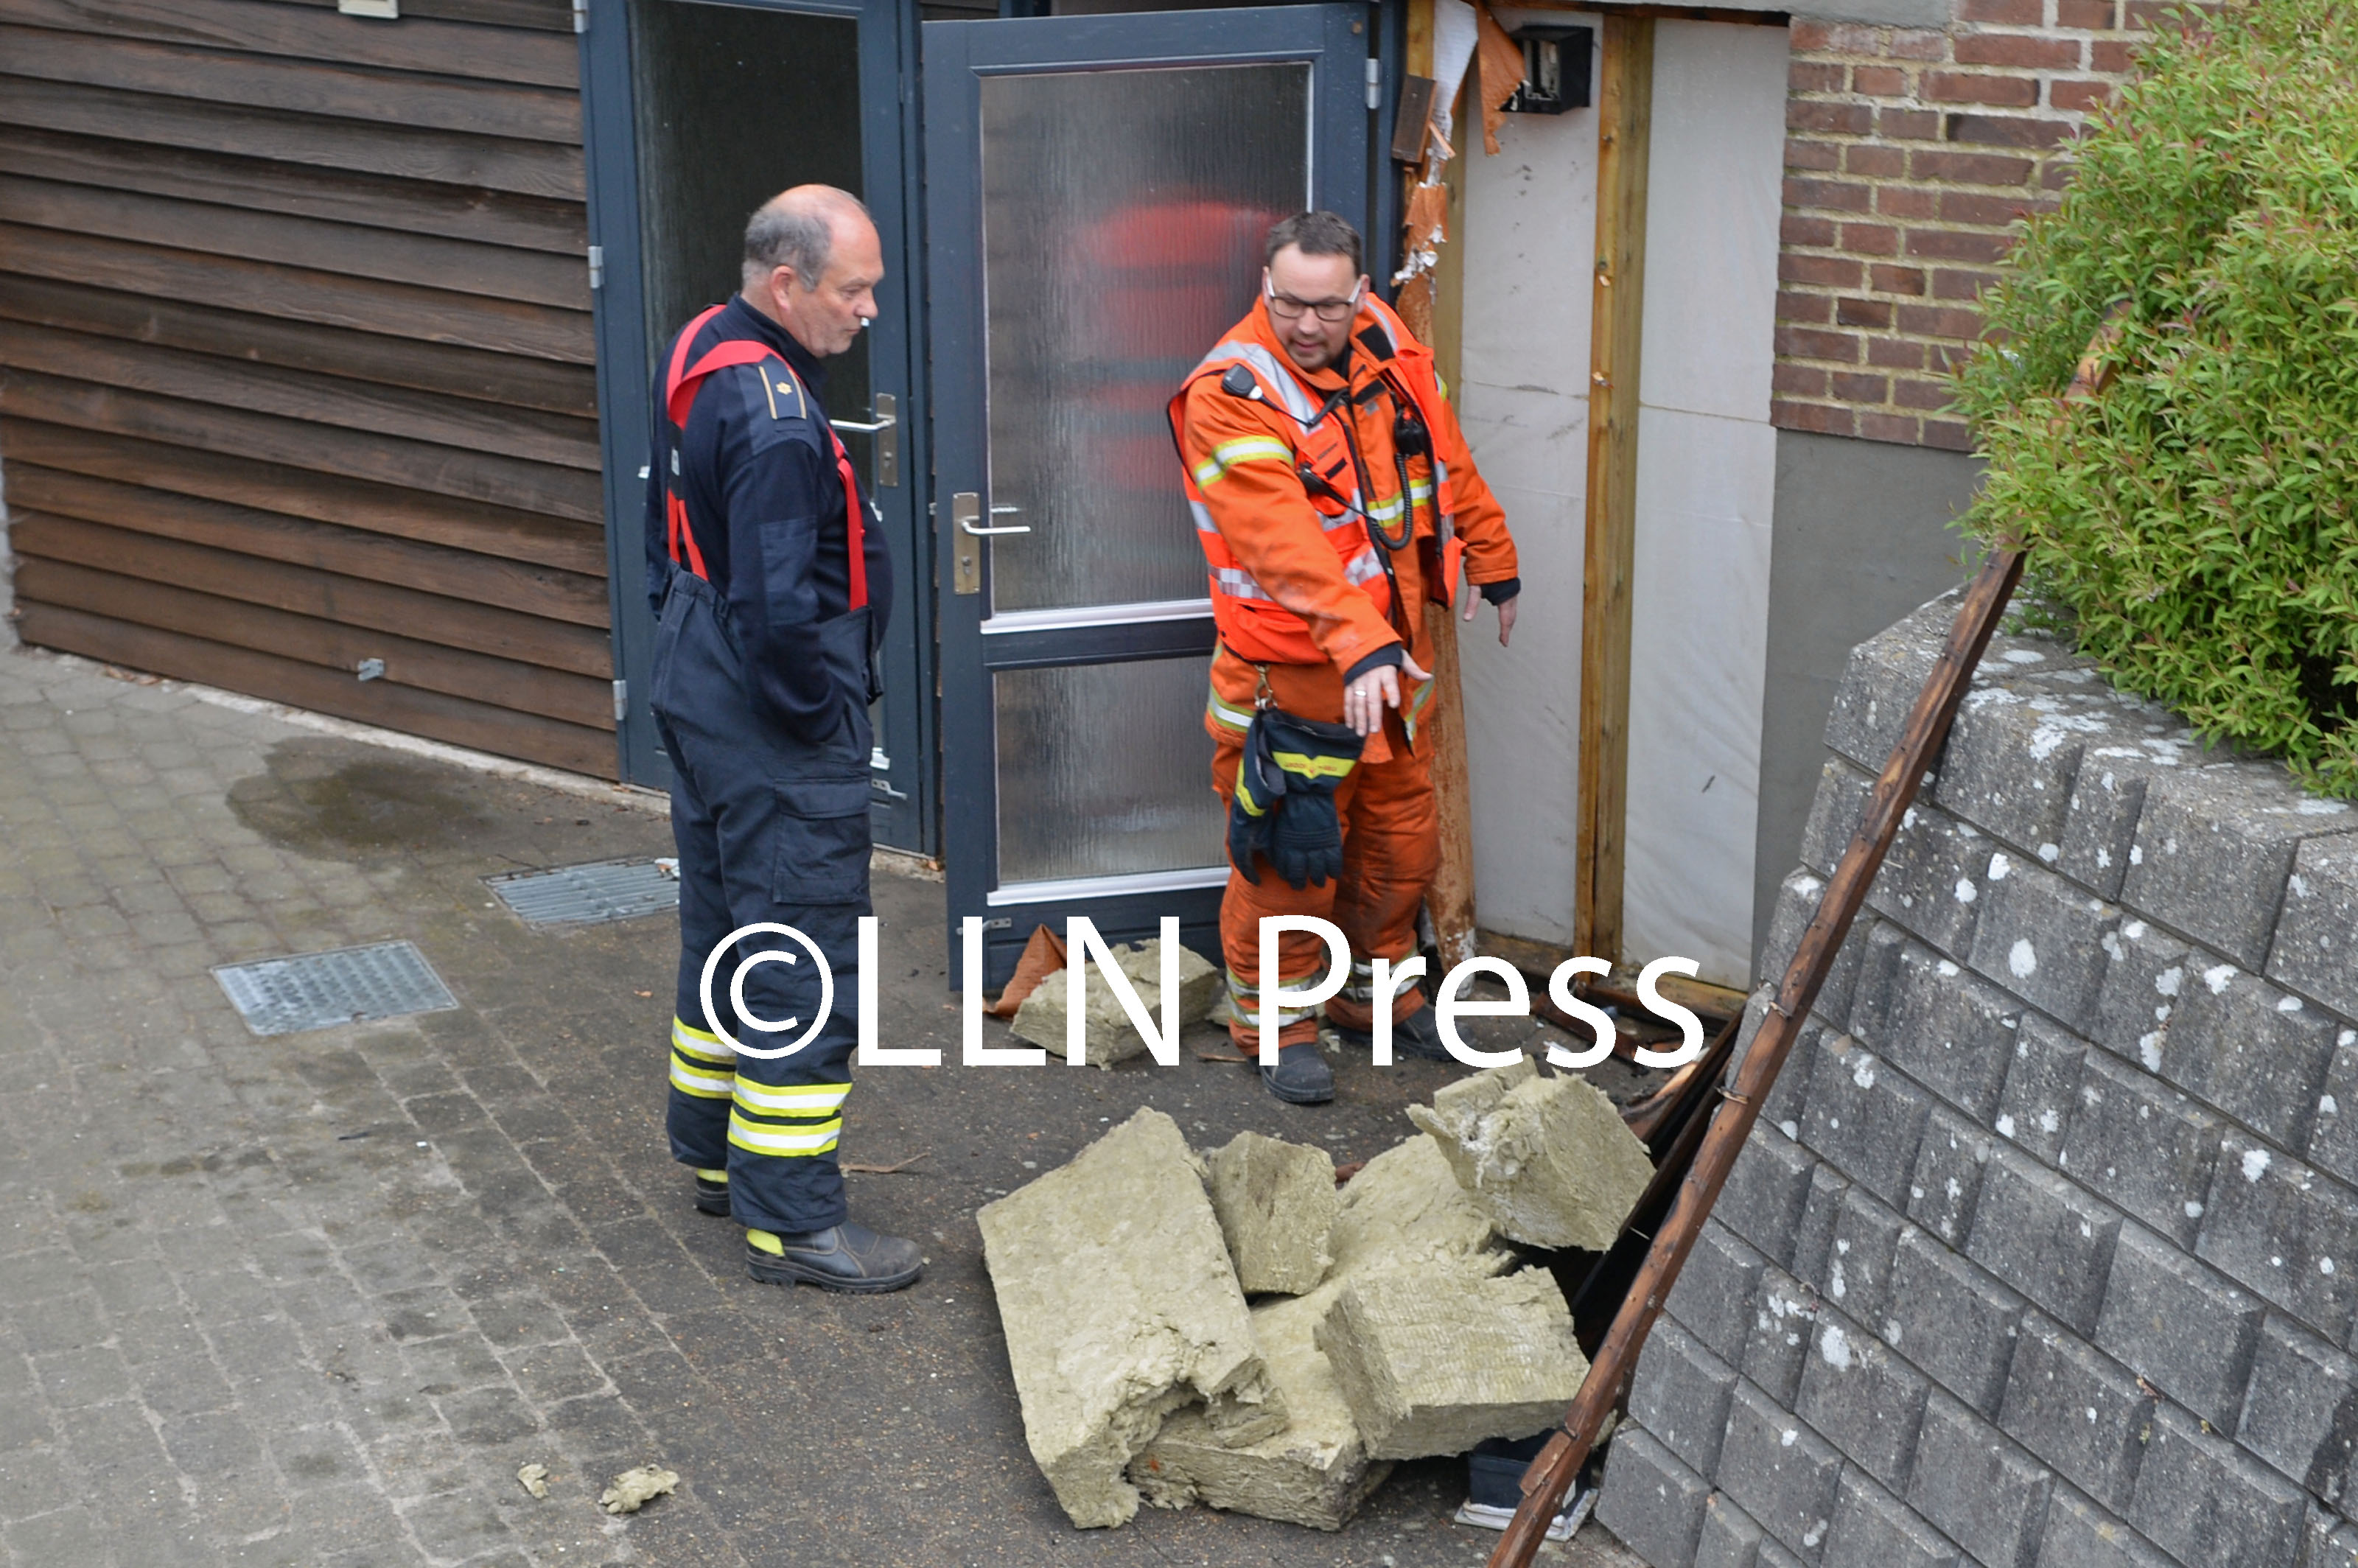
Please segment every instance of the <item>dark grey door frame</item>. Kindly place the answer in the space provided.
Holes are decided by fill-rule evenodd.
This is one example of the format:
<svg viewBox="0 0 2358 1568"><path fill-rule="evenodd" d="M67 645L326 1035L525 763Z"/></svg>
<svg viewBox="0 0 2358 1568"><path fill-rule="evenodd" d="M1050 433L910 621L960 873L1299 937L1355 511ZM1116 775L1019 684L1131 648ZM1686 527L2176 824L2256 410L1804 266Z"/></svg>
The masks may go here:
<svg viewBox="0 0 2358 1568"><path fill-rule="evenodd" d="M870 202L890 268L871 346L872 383L899 395L900 484L873 490L895 566L898 600L884 650L885 723L878 743L891 765L874 774L879 788L872 813L878 841L930 854L940 851L931 530L923 524L932 461L926 409L919 122L916 97L918 32L914 5L906 0L723 0L730 4L853 19L859 24L863 154ZM597 366L615 667L625 686L618 704L618 756L623 779L661 787L669 774L646 705L654 628L645 600L643 478L652 433L652 373L644 336L641 210L628 0L589 0L580 54L590 233L600 264L593 268ZM836 409L838 418L866 418L865 410Z"/></svg>
<svg viewBox="0 0 2358 1568"><path fill-rule="evenodd" d="M957 492L988 492L979 147L980 80L986 74L1048 69L1306 60L1313 63L1313 200L1368 229L1372 128L1366 66L1378 9L1359 3L1196 11L928 22L924 25L927 192L926 223L936 462L934 493L936 561L949 561L956 546L949 498ZM1003 983L1034 925L1086 914L1111 938L1153 935L1162 915L1178 914L1188 945L1217 952L1217 887L991 905L997 866L997 795L991 677L1000 670L1209 654L1215 639L1208 617L984 636L988 585L979 594L937 593L943 709L945 865L953 985L966 983L957 971L962 918L984 918L986 986Z"/></svg>

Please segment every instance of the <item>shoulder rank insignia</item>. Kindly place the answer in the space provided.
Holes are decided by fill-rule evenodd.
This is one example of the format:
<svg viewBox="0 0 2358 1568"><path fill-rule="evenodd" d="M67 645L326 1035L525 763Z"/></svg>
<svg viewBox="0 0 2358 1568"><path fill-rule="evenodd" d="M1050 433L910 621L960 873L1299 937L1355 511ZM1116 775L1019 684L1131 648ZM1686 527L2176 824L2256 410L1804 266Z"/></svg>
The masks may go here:
<svg viewBox="0 0 2358 1568"><path fill-rule="evenodd" d="M798 381L781 362L762 362L753 366L762 379L771 415L773 420L807 416L807 409Z"/></svg>

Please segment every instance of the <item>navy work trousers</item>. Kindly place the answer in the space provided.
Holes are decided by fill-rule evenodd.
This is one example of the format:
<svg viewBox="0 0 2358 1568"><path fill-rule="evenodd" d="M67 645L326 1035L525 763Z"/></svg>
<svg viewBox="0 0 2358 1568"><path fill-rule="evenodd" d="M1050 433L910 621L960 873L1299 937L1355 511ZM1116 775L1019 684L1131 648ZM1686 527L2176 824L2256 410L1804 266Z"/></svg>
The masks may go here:
<svg viewBox="0 0 2358 1568"><path fill-rule="evenodd" d="M868 611L863 608L828 624L827 654L845 693L844 722L827 742L813 746L779 733L755 715L724 603L704 579L676 570L657 627L651 705L673 768L672 818L679 862L681 947L671 1044L668 1131L674 1158L697 1168L727 1170L733 1218L751 1228L801 1233L841 1224L847 1210L836 1152L857 1034L857 919L870 914L869 728L865 701ZM811 938L833 976L832 1006L816 1037L792 1055L771 1059L739 1054L710 1031L699 989L707 960L731 931L763 921L790 926ZM790 938L772 934L742 939L714 968L710 995L717 1022L746 1046L771 1050L801 1037L821 1008L821 980L809 953ZM772 1034L751 1029L731 1004L729 987L743 957L769 950L793 955L794 962L762 962L744 971L744 1012L766 1022L795 1021L793 1029Z"/></svg>

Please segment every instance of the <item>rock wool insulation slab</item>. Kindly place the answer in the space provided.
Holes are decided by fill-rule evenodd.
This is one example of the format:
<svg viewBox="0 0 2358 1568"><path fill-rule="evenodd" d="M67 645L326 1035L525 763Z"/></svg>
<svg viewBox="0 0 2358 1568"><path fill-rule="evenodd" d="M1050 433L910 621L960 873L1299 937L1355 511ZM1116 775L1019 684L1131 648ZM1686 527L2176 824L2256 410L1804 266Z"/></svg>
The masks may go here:
<svg viewBox="0 0 2358 1568"><path fill-rule="evenodd" d="M1390 1471L1390 1464L1373 1458L1325 1351L1316 1342L1317 1328L1352 1281L1429 1277L1470 1306L1477 1291L1510 1261L1494 1241L1489 1223L1460 1186L1433 1139L1419 1134L1372 1160L1342 1191L1327 1241L1333 1260L1325 1281L1303 1296L1264 1303L1251 1314L1252 1329L1293 1419L1283 1431L1252 1444L1223 1449L1210 1441L1201 1411L1179 1410L1130 1467L1131 1479L1158 1506L1182 1507L1193 1502L1320 1529L1340 1529Z"/></svg>
<svg viewBox="0 0 2358 1568"><path fill-rule="evenodd" d="M1181 1404L1202 1403L1214 1443L1244 1446L1285 1427L1287 1408L1256 1344L1247 1308L1196 1163L1175 1122L1160 1112L1143 1108L1064 1166L978 1212L986 1264L993 1281L1031 1452L1071 1519L1079 1527L1114 1527L1133 1517L1140 1498L1122 1470Z"/></svg>
<svg viewBox="0 0 2358 1568"><path fill-rule="evenodd" d="M1091 972L1084 986L1086 1061L1102 1068L1143 1053L1149 1049L1102 972ZM1065 1051L1071 965L1067 969L1046 977L1023 1000L1010 1025L1015 1036L1059 1054ZM1192 949L1180 948L1177 1011L1182 1026L1205 1019L1224 989L1217 968ZM1129 979L1152 1018L1161 1024L1162 944L1160 938L1110 948L1118 968Z"/></svg>
<svg viewBox="0 0 2358 1568"><path fill-rule="evenodd" d="M1314 1332L1373 1459L1405 1459L1462 1453L1488 1438L1523 1438L1560 1419L1587 1371L1563 1294L1544 1270L1528 1269L1512 1275L1474 1281L1399 1273L1376 1275L1346 1283Z"/></svg>
<svg viewBox="0 0 2358 1568"><path fill-rule="evenodd" d="M1150 1503L1174 1508L1195 1503L1322 1530L1340 1530L1392 1467L1372 1463L1327 1359L1313 1341L1316 1322L1331 1303L1331 1295L1275 1300L1253 1310L1251 1326L1264 1360L1282 1393L1291 1419L1284 1431L1245 1447L1222 1447L1201 1408L1190 1406L1174 1413L1129 1471Z"/></svg>
<svg viewBox="0 0 2358 1568"><path fill-rule="evenodd" d="M1210 1196L1242 1289L1249 1294L1277 1292L1298 1295L1314 1288L1325 1276L1332 1260L1327 1243L1340 1205L1331 1155L1323 1149L1288 1142L1247 1131L1208 1155Z"/></svg>
<svg viewBox="0 0 2358 1568"><path fill-rule="evenodd" d="M1528 1058L1455 1082L1435 1093L1433 1108L1411 1106L1408 1116L1435 1141L1462 1185L1499 1234L1531 1246L1606 1250L1613 1244L1628 1214L1655 1173L1642 1143L1630 1132L1607 1098L1583 1077L1541 1076Z"/></svg>

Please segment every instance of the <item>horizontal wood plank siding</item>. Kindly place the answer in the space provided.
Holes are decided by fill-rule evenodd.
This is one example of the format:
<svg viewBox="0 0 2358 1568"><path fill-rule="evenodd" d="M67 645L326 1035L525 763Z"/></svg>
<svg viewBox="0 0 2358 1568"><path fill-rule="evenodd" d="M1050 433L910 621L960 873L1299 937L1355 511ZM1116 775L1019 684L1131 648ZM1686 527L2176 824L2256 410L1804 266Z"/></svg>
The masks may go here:
<svg viewBox="0 0 2358 1568"><path fill-rule="evenodd" d="M404 0L399 22L347 17L321 0L0 0L0 436L20 633L27 642L607 777L615 773L610 630L576 48L568 0ZM383 678L357 678L365 660L383 660Z"/></svg>

